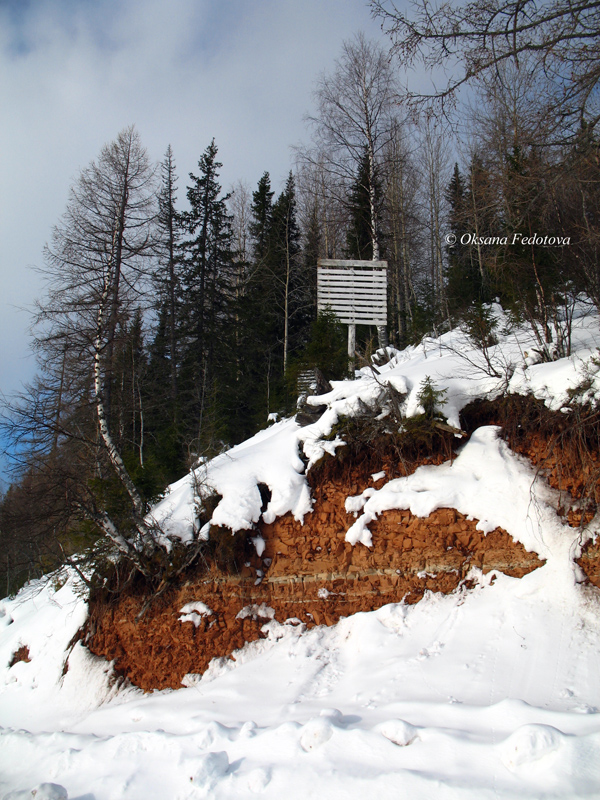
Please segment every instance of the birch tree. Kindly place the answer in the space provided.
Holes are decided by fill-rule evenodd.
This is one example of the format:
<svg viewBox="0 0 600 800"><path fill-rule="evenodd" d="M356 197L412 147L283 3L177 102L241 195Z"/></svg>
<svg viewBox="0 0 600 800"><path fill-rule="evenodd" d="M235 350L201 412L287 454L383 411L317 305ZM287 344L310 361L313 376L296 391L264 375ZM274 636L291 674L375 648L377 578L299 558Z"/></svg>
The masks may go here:
<svg viewBox="0 0 600 800"><path fill-rule="evenodd" d="M444 280L443 231L443 224L445 217L443 205L444 201L444 193L443 188L447 185L449 178L447 174L449 164L448 151L448 144L443 134L431 120L427 119L423 121L421 155L422 169L425 180L423 190L427 221L429 276L431 287L432 308L437 321L448 317L448 310Z"/></svg>
<svg viewBox="0 0 600 800"><path fill-rule="evenodd" d="M544 84L544 101L538 107L538 120L552 121L551 132L545 123L540 143L547 145L549 133L553 140L577 139L582 122L593 129L600 118L598 87L600 78L600 19L597 0L471 0L461 3L432 3L428 0L411 0L401 6L393 0L370 0L371 12L381 20L383 29L391 39L393 53L406 71L417 71L423 84L421 67L425 67L438 81L432 80L431 92L407 91L409 99L433 104L442 109L455 101L459 91L480 79L499 75L508 64L520 68L533 58L538 62Z"/></svg>
<svg viewBox="0 0 600 800"><path fill-rule="evenodd" d="M151 302L149 297L156 251L155 226L157 212L155 171L134 127L123 130L112 143L103 146L98 159L82 170L71 189L65 213L53 231L52 240L45 253L46 296L37 304L35 345L40 363L40 378L11 408L13 431L29 448L30 465L60 478L64 486L64 526L72 525L74 520L88 519L138 570L150 577L147 555L157 548L150 525L146 521L147 502L131 477L123 456L122 409L118 408L117 371L123 369L122 338L129 333L135 310Z"/></svg>
<svg viewBox="0 0 600 800"><path fill-rule="evenodd" d="M397 96L394 77L386 52L377 43L367 40L361 32L354 39L343 43L341 57L337 60L334 72L319 79L315 93L318 111L308 118L314 129L316 152L330 173L335 176L346 192L355 180L366 160L365 189L369 199L369 216L372 256L375 261L381 259L381 239L378 188L381 184L379 170L384 150L392 137L397 115ZM387 334L384 327L379 332L380 345L387 344Z"/></svg>
<svg viewBox="0 0 600 800"><path fill-rule="evenodd" d="M387 254L389 267L388 281L391 287L391 306L394 317L397 334L396 345L404 345L408 343L413 324L413 308L416 298L413 282L415 269L414 265L419 223L417 197L419 186L419 177L412 154L408 149L407 138L402 126L398 124L394 130L385 154L386 165L385 210L386 233L388 244Z"/></svg>
<svg viewBox="0 0 600 800"><path fill-rule="evenodd" d="M318 112L307 118L314 130L318 153L325 168L347 187L354 181L366 156L368 166L367 175L373 260L380 260L380 235L377 210L377 169L384 150L393 134L397 114L395 81L386 53L377 43L367 40L361 32L352 40L343 43L341 56L336 62L335 71L319 79L315 93Z"/></svg>

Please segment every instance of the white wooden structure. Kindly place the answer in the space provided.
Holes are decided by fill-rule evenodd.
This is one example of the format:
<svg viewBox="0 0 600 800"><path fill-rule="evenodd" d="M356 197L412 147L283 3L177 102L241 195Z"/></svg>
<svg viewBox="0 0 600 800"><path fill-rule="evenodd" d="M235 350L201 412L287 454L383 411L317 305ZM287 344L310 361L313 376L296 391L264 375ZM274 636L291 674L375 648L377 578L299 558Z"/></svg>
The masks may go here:
<svg viewBox="0 0 600 800"><path fill-rule="evenodd" d="M387 261L320 259L318 263L317 276L318 311L329 309L335 313L341 322L349 325L348 340L348 353L351 360L355 357L355 324L375 325L379 328L387 325Z"/></svg>
<svg viewBox="0 0 600 800"><path fill-rule="evenodd" d="M371 261L320 259L318 263L317 279L318 297L318 310L323 311L328 306L337 315L341 322L348 324L387 325L387 261Z"/></svg>

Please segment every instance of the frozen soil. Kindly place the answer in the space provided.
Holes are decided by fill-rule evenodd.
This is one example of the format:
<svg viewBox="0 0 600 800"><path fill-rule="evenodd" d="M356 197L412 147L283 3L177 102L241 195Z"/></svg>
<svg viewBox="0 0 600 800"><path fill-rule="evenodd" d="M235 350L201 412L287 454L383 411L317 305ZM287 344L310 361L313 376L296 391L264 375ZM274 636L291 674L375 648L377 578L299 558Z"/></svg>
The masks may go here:
<svg viewBox="0 0 600 800"><path fill-rule="evenodd" d="M121 596L98 593L90 601L80 579L68 570L31 583L14 598L0 600L0 798L7 800L41 797L75 800L228 800L251 797L441 800L583 800L600 796L600 533L598 465L600 374L598 317L583 310L573 320L573 355L548 364L538 361L535 339L525 328L502 334L491 355L510 380L500 382L486 371L468 337L459 329L398 352L375 375L369 368L314 401L326 411L306 428L291 419L277 423L174 483L152 513L167 538L189 542L196 534L198 489L215 500L204 563L171 585L136 619L149 597L144 586L134 581ZM402 401L401 420L419 418L419 388L427 376L444 395L447 424L471 434L406 449L373 437L379 427L394 432L385 405L389 386ZM366 437L355 422L362 414L372 421Z"/></svg>
<svg viewBox="0 0 600 800"><path fill-rule="evenodd" d="M440 508L423 518L406 509L385 510L370 523L372 546L352 545L345 538L357 514L346 511L346 499L381 486L385 475L412 474L421 466L444 463L443 454L435 453L398 462L391 453L373 446L360 453L341 450L343 458L327 456L309 475L315 505L302 524L287 513L270 524L261 522L254 531L214 531L212 536L235 537L238 563L227 571L202 561L152 603L149 609L137 619L148 597L140 583L111 600L106 594L92 600L84 640L91 652L113 662L116 672L144 690L180 688L185 674L203 674L213 658L230 657L234 651L264 636L262 625L271 618L281 622L292 619L307 626L336 624L341 618L397 602L416 603L428 592L448 593L470 585L467 575L474 566L486 574L492 570L519 578L545 563L500 527L486 533L477 529L478 521L452 508ZM202 602L211 612L185 618L181 610L188 604ZM260 557L254 547L248 547L248 538L259 536L263 539Z"/></svg>

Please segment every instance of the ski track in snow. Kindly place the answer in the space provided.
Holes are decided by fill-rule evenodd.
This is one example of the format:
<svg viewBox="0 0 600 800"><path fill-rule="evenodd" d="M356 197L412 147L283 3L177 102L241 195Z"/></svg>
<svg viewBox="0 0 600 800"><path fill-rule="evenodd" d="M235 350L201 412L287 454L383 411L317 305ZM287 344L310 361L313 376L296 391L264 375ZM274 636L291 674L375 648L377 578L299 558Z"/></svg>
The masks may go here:
<svg viewBox="0 0 600 800"><path fill-rule="evenodd" d="M423 516L447 504L478 520L484 533L500 525L547 563L519 580L501 574L472 571L475 588L445 596L428 593L417 605L394 604L344 619L332 628L265 623L267 638L247 645L231 659L215 659L204 676L185 689L147 694L113 682L111 667L71 640L86 618L86 604L76 576L52 576L25 587L16 598L0 601L0 798L50 800L169 800L324 797L389 800L526 800L600 797L600 604L598 591L580 584L573 558L578 552L580 531L565 526L556 515L558 497L523 459L512 454L489 427L473 434L452 465L422 468L407 478L391 481L347 501L358 516L348 535L358 548L370 544L369 522L387 508L407 508ZM239 530L260 519L262 500L256 484L265 482L273 493L265 517L268 521L289 510L300 520L312 507L299 452L300 446L311 463L342 444L323 440L340 416L378 399L387 380L405 395L405 413L418 413L418 389L426 375L448 392L444 411L455 426L460 409L471 399L498 391L497 381L473 371L459 355L469 345L459 331L396 354L376 379L366 369L358 380L335 383L331 393L314 401L329 408L317 423L301 430L293 420L282 421L199 469L202 483L223 495L213 520ZM580 315L573 321L577 353L554 364L536 364L522 354L536 343L507 337L495 352L514 366L510 390L534 392L553 408L560 408L568 391L591 370L593 394L600 389L597 366L589 359L596 353L598 318ZM152 514L165 523L171 536L190 537L194 525L192 480L188 476L177 482ZM7 665L21 645L28 646L31 661Z"/></svg>

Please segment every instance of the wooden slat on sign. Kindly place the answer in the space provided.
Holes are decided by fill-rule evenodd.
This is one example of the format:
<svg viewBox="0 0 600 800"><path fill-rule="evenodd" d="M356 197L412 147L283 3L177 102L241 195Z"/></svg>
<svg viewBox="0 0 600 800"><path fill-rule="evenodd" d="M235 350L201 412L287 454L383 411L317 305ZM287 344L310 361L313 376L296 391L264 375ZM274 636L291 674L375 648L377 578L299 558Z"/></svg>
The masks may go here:
<svg viewBox="0 0 600 800"><path fill-rule="evenodd" d="M341 322L348 324L387 325L387 261L369 261L320 259L318 263L318 309L322 311L329 307L339 318Z"/></svg>
<svg viewBox="0 0 600 800"><path fill-rule="evenodd" d="M376 303L380 301L385 302L386 292L381 292L368 291L364 292L361 292L361 296L356 302L371 302ZM351 299L348 294L349 293L339 290L333 290L329 291L324 291L319 295L325 297L325 295L331 298L340 300L347 299Z"/></svg>
<svg viewBox="0 0 600 800"><path fill-rule="evenodd" d="M383 273L378 270L361 270L350 268L340 268L338 271L331 268L321 268L320 271L322 275L335 277L343 275L352 276L356 279L373 279L377 280Z"/></svg>
<svg viewBox="0 0 600 800"><path fill-rule="evenodd" d="M385 295L364 295L359 298L346 294L324 292L319 294L319 306L324 305L328 303L333 306L333 304L346 301L352 304L357 304L369 306L385 305Z"/></svg>
<svg viewBox="0 0 600 800"><path fill-rule="evenodd" d="M353 267L370 270L380 268L387 269L387 261L356 260L330 259L320 258L318 262L319 267L325 267L342 268Z"/></svg>
<svg viewBox="0 0 600 800"><path fill-rule="evenodd" d="M372 283L364 284L353 282L351 287L341 282L331 283L326 281L321 283L321 288L330 293L340 291L347 293L349 288L354 289L360 289L361 293L366 292L377 295L384 295L386 290L386 285L385 283L378 285Z"/></svg>
<svg viewBox="0 0 600 800"><path fill-rule="evenodd" d="M354 284L362 285L385 286L387 282L385 274L373 276L363 274L354 274L350 273L346 275L341 275L337 274L333 275L329 275L326 273L321 273L320 277L322 281L328 284L345 284L350 282Z"/></svg>

